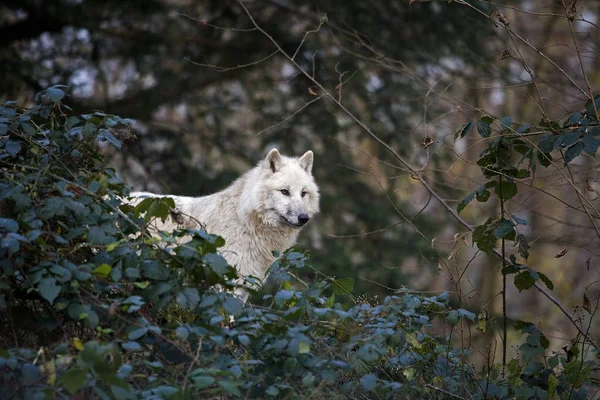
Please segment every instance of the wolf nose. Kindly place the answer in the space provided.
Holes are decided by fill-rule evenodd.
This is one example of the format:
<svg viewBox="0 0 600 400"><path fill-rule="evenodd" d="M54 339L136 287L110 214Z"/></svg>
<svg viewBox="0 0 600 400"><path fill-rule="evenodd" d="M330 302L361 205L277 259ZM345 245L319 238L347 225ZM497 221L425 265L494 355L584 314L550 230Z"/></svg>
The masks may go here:
<svg viewBox="0 0 600 400"><path fill-rule="evenodd" d="M308 215L304 213L298 215L298 220L299 224L303 225L307 223L309 220L310 219Z"/></svg>

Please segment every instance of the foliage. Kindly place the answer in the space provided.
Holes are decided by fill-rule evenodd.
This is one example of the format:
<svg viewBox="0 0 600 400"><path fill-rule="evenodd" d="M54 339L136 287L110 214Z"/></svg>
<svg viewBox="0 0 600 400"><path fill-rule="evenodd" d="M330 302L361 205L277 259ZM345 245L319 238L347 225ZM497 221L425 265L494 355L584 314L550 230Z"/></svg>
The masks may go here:
<svg viewBox="0 0 600 400"><path fill-rule="evenodd" d="M5 327L0 350L0 392L2 398L35 398L168 399L232 397L257 398L302 398L306 397L361 398L396 395L430 398L434 392L462 396L466 390L476 398L585 397L585 387L594 383L589 372L598 365L575 341L568 356L542 357L549 340L532 324L519 322L515 327L528 336L521 348L522 360L511 360L506 380L498 374L499 366L479 372L463 361L469 349L453 348L449 335L435 335L432 327L436 319L452 332L455 326L476 323L476 315L467 310L450 308L450 295L425 296L401 290L378 304L352 296L354 282L348 278L317 280L300 287L291 277L311 265L303 253L290 248L274 265L283 283L272 293L263 295L259 306L244 305L231 293L238 285L236 271L217 253L224 240L201 230L177 230L150 237L145 229L155 218L168 218L173 205L168 199L147 199L134 207L121 203L129 191L111 169L103 168L98 142L120 147L131 120L101 113L67 117L63 88L55 86L36 95L36 105L25 109L10 101L0 108L0 269L0 316ZM496 222L492 235L510 237L519 220ZM533 270L523 266L516 272L536 278Z"/></svg>

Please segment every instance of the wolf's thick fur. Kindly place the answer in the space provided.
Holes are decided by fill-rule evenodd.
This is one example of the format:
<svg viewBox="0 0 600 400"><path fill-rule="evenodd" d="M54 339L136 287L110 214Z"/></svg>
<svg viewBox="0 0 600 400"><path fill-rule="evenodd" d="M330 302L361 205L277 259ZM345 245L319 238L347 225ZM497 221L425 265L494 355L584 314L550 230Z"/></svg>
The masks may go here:
<svg viewBox="0 0 600 400"><path fill-rule="evenodd" d="M272 149L257 166L246 173L222 191L202 197L190 197L154 194L145 192L133 192L131 197L170 197L174 199L180 217L158 224L157 228L168 231L179 227L198 228L199 223L207 232L222 236L226 242L222 253L230 265L235 266L241 275L252 275L263 279L270 265L274 261L273 250L282 251L294 244L301 228L319 211L319 191L311 172L313 163L313 152L309 151L299 158L281 156L277 149Z"/></svg>

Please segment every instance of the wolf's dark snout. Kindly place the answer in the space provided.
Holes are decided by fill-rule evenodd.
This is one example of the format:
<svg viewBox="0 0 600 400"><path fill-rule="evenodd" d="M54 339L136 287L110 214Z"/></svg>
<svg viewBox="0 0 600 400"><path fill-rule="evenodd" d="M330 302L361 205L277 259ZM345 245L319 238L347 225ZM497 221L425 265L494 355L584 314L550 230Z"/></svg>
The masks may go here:
<svg viewBox="0 0 600 400"><path fill-rule="evenodd" d="M303 225L307 223L309 220L310 219L308 215L304 213L298 215L298 220L299 224Z"/></svg>

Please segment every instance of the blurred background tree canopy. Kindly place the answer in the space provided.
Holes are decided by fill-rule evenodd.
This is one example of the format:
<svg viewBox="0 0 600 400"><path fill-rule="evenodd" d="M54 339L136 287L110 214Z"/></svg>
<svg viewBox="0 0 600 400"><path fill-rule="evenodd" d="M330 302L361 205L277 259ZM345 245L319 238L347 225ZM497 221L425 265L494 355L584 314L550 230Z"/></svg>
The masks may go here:
<svg viewBox="0 0 600 400"><path fill-rule="evenodd" d="M474 264L466 275L474 307L489 307L490 313L497 312L497 279L490 261L470 247L455 258L465 231L384 148L371 139L303 74L255 27L237 1L138 0L4 0L0 6L0 99L25 100L48 85L65 84L71 88L67 104L80 113L95 109L135 119L136 140L128 141L120 154L108 154L107 162L136 189L182 195L204 195L221 189L265 155L270 147L278 147L284 154L298 155L310 148L316 153L314 173L322 191L322 215L302 233L299 247L311 249L313 266L327 275L356 278L356 293L382 294L406 284L425 291L454 287L446 272L438 273L439 254L462 267ZM418 2L403 0L257 0L243 2L258 24L305 70L382 139L420 171L432 187L454 205L483 182L474 162L482 146L476 139L453 140L457 130L466 120L506 113L521 121L555 120L585 103L586 97L540 54L502 29L490 16L496 8L489 2ZM559 284L558 295L572 305L581 300L568 297L586 282L584 260L597 256L598 242L585 215L573 215L535 190L522 190L520 206L512 211L531 220L527 233L540 244L531 256ZM577 83L583 80L561 0L514 0L499 9L519 34L543 50ZM583 42L581 53L593 87L598 87L598 3L584 0L576 9L576 37ZM560 197L577 199L555 173L538 176L538 184ZM576 183L594 182L597 165L587 160L573 167ZM497 208L497 203L463 213L472 224L481 223L486 207ZM535 315L540 309L521 307L525 295L516 295L509 299L525 314ZM583 249L558 261L552 256L566 246ZM536 71L537 90L528 71ZM540 105L538 89L547 100Z"/></svg>

